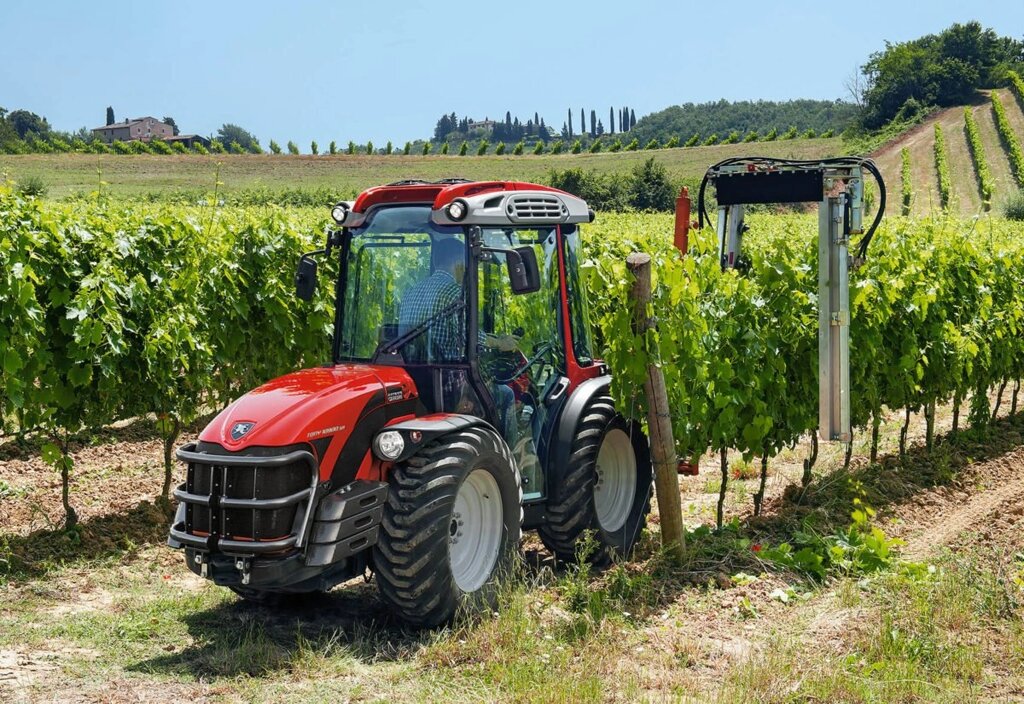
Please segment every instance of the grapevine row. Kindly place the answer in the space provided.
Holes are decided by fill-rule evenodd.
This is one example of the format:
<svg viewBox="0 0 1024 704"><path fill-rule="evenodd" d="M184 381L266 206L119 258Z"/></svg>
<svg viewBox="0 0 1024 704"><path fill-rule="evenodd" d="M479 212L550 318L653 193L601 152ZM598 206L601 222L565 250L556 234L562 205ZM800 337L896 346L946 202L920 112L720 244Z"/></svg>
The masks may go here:
<svg viewBox="0 0 1024 704"><path fill-rule="evenodd" d="M1012 127L1007 116L1006 111L997 93L993 91L991 95L991 102L996 125L998 132L1006 150L1016 182L1020 187L1024 188L1024 154L1019 140Z"/></svg>
<svg viewBox="0 0 1024 704"><path fill-rule="evenodd" d="M935 123L934 130L934 158L938 181L938 186L941 206L944 211L950 208L952 196L952 178L950 172L948 150L943 131L939 123Z"/></svg>
<svg viewBox="0 0 1024 704"><path fill-rule="evenodd" d="M524 139L510 145L502 141L493 144L485 138L473 143L464 140L458 147L446 141L440 144L427 141L420 143L406 142L404 147L396 147L389 141L384 149L375 149L372 142L362 146L350 141L347 148L332 141L323 155L393 155L430 154L466 156L470 154L481 156L488 154L520 156L526 154L535 155L611 151L609 152L665 149L722 144L765 142L796 139L831 138L835 133L831 129L818 135L812 128L800 133L793 127L781 135L774 129L762 135L755 131L744 133L735 130L723 138L714 133L705 137L695 133L683 144L677 135L672 136L663 143L654 137L643 145L635 138L625 143L619 138L609 142L608 136L570 140L556 139L549 142L539 140L529 144ZM216 154L258 154L265 153L258 144L248 151L236 142L225 144L214 138L208 148L197 142L190 148L179 142L169 143L156 139L147 142L136 140L126 142L118 140L108 144L95 139L88 141L76 136L68 139L55 135L43 137L33 136L0 144L0 153L19 154L81 153L127 155ZM300 150L294 142L288 142L285 150L271 139L268 153L298 155ZM321 155L320 148L314 140L310 146L311 155Z"/></svg>
<svg viewBox="0 0 1024 704"><path fill-rule="evenodd" d="M40 430L52 441L45 455L67 478L69 435L120 419L155 413L167 447L166 462L180 428L207 410L223 406L246 389L300 365L319 364L326 354L332 309L325 298L312 307L295 305L292 276L297 253L313 249L314 217L278 208L224 209L171 206L157 208L85 203L53 204L22 198L0 183L0 323L0 417L4 432Z"/></svg>
<svg viewBox="0 0 1024 704"><path fill-rule="evenodd" d="M772 456L817 426L817 253L814 222L805 217L752 216L744 245L753 260L748 275L719 271L713 229L695 233L691 255L683 259L664 241L672 226L669 216L653 216L641 226L628 216L603 216L591 229L590 292L602 292L595 302L603 353L616 373L612 388L627 409L641 386L646 363L643 343L629 331L628 278L622 260L632 248L650 252L656 266L656 312L659 322L655 340L669 390L675 434L682 457L699 456L710 450L736 449L746 456ZM1024 377L1024 245L1010 223L991 221L983 242L968 224L939 219L919 222L899 220L884 226L874 238L867 262L851 276L851 380L852 414L856 427L877 427L884 410L928 411L940 402L972 400L971 420L981 424L988 422L987 390Z"/></svg>
<svg viewBox="0 0 1024 704"><path fill-rule="evenodd" d="M169 451L181 426L277 374L326 359L332 318L331 287L324 285L312 306L294 301L292 277L298 255L319 245L325 216L320 210L36 201L0 184L0 380L0 418L5 433L39 429L52 439L51 461L67 476L69 434L154 412ZM730 448L748 456L772 456L817 425L817 253L815 220L806 216L751 215L745 243L752 265L745 275L719 270L713 227L693 233L691 254L683 259L671 246L672 215L602 214L586 233L584 275L591 300L598 349L613 371L613 391L623 407L643 419L643 381L651 354L665 372L679 454L685 458ZM972 420L984 424L990 416L986 390L1024 377L1024 245L1008 223L992 220L981 239L973 227L946 219L920 222L897 219L876 234L867 263L852 275L851 375L854 422L864 428L879 422L883 408L921 410L950 399L958 404L970 397ZM632 251L648 251L654 263L656 329L648 341L633 334L624 259Z"/></svg>
<svg viewBox="0 0 1024 704"><path fill-rule="evenodd" d="M1010 82L1010 88L1022 110L1024 110L1024 82L1018 73L1009 70L1008 75Z"/></svg>
<svg viewBox="0 0 1024 704"><path fill-rule="evenodd" d="M974 117L972 107L964 107L964 127L968 145L978 182L984 210L990 210L994 189L993 179L987 161L977 122Z"/></svg>
<svg viewBox="0 0 1024 704"><path fill-rule="evenodd" d="M910 153L907 147L901 148L901 197L902 205L901 212L903 216L910 216L912 199L913 193Z"/></svg>

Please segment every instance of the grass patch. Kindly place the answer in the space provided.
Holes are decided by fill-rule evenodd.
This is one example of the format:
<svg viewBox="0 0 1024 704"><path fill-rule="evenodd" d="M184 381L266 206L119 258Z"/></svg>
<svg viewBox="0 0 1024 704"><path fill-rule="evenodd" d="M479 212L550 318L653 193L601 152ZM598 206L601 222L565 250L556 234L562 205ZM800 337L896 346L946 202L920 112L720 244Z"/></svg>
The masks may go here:
<svg viewBox="0 0 1024 704"><path fill-rule="evenodd" d="M986 668L990 663L1001 663L1020 674L1024 589L1006 576L1012 563L1007 556L982 550L962 555L947 554L931 567L913 566L886 572L870 580L848 581L837 591L838 601L851 616L836 626L837 635L826 643L818 633L790 634L771 640L760 656L735 667L727 676L720 699L731 701L838 701L871 702L916 701L960 702L976 700L990 683ZM1024 683L1019 674L1010 684Z"/></svg>

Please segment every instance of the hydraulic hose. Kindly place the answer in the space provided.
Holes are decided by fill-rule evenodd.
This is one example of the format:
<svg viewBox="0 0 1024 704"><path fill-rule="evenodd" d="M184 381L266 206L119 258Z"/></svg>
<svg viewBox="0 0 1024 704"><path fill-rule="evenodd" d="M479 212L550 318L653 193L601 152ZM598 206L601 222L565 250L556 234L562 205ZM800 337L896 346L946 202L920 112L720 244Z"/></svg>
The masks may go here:
<svg viewBox="0 0 1024 704"><path fill-rule="evenodd" d="M815 160L798 160L764 157L731 157L712 165L705 173L698 192L698 223L702 229L706 221L711 223L706 209L705 194L710 174L721 167L736 164L744 164L770 166L779 165L797 168L813 168L823 166L845 166L858 165L869 171L879 187L879 205L874 219L866 232L859 241L857 247L857 256L862 258L866 256L868 246L883 216L886 205L886 186L879 171L871 159L862 157L837 157Z"/></svg>

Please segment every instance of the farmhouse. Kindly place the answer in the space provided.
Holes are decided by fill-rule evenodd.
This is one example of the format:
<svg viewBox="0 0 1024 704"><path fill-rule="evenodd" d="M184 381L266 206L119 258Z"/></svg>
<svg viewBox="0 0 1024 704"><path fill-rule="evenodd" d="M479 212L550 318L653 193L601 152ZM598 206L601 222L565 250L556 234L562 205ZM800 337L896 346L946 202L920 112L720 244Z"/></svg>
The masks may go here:
<svg viewBox="0 0 1024 704"><path fill-rule="evenodd" d="M481 129L488 132L493 131L496 122L486 117L484 121L471 121L467 124L470 130Z"/></svg>
<svg viewBox="0 0 1024 704"><path fill-rule="evenodd" d="M91 129L93 133L100 141L110 144L116 140L125 141L137 140L148 141L155 139L166 139L173 136L173 127L152 116L136 118Z"/></svg>

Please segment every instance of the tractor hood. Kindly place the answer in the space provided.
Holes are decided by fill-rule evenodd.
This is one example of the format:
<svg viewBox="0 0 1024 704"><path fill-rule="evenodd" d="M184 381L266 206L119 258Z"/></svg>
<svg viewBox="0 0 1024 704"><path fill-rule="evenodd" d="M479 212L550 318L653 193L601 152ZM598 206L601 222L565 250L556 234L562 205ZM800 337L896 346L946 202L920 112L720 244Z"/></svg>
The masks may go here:
<svg viewBox="0 0 1024 704"><path fill-rule="evenodd" d="M321 464L330 453L335 455L362 420L377 410L392 406L406 408L414 405L417 394L413 382L403 369L395 367L355 364L343 364L302 370L275 379L249 392L227 407L200 434L200 441L219 445L233 453L256 447L278 447L308 443L317 448ZM332 438L330 452L324 443L315 441Z"/></svg>

